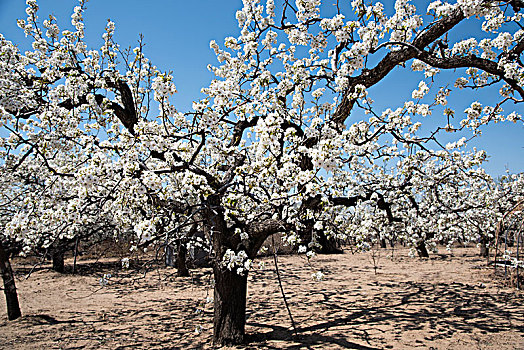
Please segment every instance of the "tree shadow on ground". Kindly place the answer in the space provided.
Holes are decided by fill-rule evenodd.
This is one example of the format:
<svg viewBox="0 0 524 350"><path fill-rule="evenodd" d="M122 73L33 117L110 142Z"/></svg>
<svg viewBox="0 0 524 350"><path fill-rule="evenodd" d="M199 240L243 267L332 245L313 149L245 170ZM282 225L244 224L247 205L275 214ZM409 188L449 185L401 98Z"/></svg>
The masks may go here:
<svg viewBox="0 0 524 350"><path fill-rule="evenodd" d="M46 315L33 315L29 314L13 322L13 326L20 328L31 329L30 336L31 342L37 343L43 341L60 344L68 349L97 349L101 348L122 349L181 349L200 348L210 341L209 336L202 339L195 339L194 332L196 325L208 323L212 316L210 311L201 309L200 304L192 299L183 299L171 300L167 299L149 300L148 307L134 309L118 308L106 311L100 310L80 310L76 312L69 312L58 317ZM11 341L7 345L15 348L19 341Z"/></svg>
<svg viewBox="0 0 524 350"><path fill-rule="evenodd" d="M19 322L23 323L25 327L26 326L47 325L69 324L73 324L79 322L75 320L59 320L52 316L45 314L29 314L31 315L26 315L21 318Z"/></svg>
<svg viewBox="0 0 524 350"><path fill-rule="evenodd" d="M313 317L296 317L298 337L294 337L290 328L275 325L270 320L264 319L264 310L258 309L255 317L257 321L247 323L259 330L249 337L250 341L261 342L275 340L285 340L296 344L287 347L279 342L279 348L291 349L319 344L332 344L351 349L367 349L388 347L376 333L384 328L398 340L407 331L422 331L424 341L429 342L450 337L457 333L471 333L490 334L506 331L524 332L524 310L521 299L509 292L494 294L483 292L481 287L458 283L443 283L435 284L410 281L406 282L373 282L374 286L379 288L383 291L372 295L361 295L358 290L321 290L317 292L320 298L312 298L306 295L297 295L291 303L291 311L295 307L313 310L321 308L321 322L315 322ZM351 339L362 339L367 345L354 344ZM252 307L268 307L261 304ZM376 334L369 334L371 330Z"/></svg>
<svg viewBox="0 0 524 350"><path fill-rule="evenodd" d="M78 262L73 274L73 266L68 264L64 265L64 271L61 275L73 275L86 276L93 275L110 271L116 271L122 269L120 261L92 261L88 262ZM44 261L44 262L32 264L17 264L13 266L15 274L21 276L26 276L39 271L52 271L52 264L48 261Z"/></svg>
<svg viewBox="0 0 524 350"><path fill-rule="evenodd" d="M430 278L413 281L408 272L401 269L375 275L369 261L363 260L351 265L329 261L321 268L331 279L325 283L315 283L307 279L311 272L309 268L297 267L283 259L281 272L286 292L297 326L298 335L294 337L278 288L275 272L270 268L250 276L246 343L241 349L274 349L325 348L372 349L397 348L408 337L413 337L418 346L429 348L434 340L446 345L451 337L501 333L507 331L519 334L524 333L524 308L520 299L511 292L496 292L480 285L471 285L438 279L432 284ZM17 336L6 341L6 347L15 348L22 343L47 344L59 344L66 348L91 349L107 348L116 349L191 349L209 346L212 335L212 305L204 302L207 288L211 296L209 269L192 270L193 278L170 278L176 270L163 268L137 280L126 277L114 276L101 292L113 296L111 304L88 304L82 308L65 308L61 311L39 311L47 315L27 315L19 323L13 323L17 328ZM44 273L36 278L66 289L70 295L87 301L96 285L83 289L72 283L70 287L53 273ZM87 263L83 274L94 277L121 266L117 262ZM2 326L10 327L6 322Z"/></svg>

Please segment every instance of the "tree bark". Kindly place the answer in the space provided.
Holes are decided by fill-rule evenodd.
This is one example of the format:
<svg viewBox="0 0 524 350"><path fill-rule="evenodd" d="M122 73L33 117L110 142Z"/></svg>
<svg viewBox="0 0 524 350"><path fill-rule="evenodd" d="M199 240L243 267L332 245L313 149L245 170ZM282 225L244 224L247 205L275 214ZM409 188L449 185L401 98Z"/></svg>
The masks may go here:
<svg viewBox="0 0 524 350"><path fill-rule="evenodd" d="M483 236L480 241L480 250L479 255L482 257L489 257L489 249L488 245L489 243L487 237Z"/></svg>
<svg viewBox="0 0 524 350"><path fill-rule="evenodd" d="M336 240L332 238L328 238L324 232L322 231L317 231L316 234L318 242L321 246L320 253L323 254L341 254L344 252L343 251L339 246Z"/></svg>
<svg viewBox="0 0 524 350"><path fill-rule="evenodd" d="M17 294L14 275L10 264L8 255L4 249L1 240L0 242L0 269L2 276L4 284L4 292L6 299L8 319L10 320L14 320L21 317L21 313L18 299Z"/></svg>
<svg viewBox="0 0 524 350"><path fill-rule="evenodd" d="M420 242L416 248L417 252L419 257L424 258L428 258L429 256L429 254L426 247L424 242Z"/></svg>
<svg viewBox="0 0 524 350"><path fill-rule="evenodd" d="M177 276L182 277L188 277L190 276L189 271L187 267L186 261L187 257L187 249L186 245L182 242L178 242L177 249L176 268L177 266Z"/></svg>
<svg viewBox="0 0 524 350"><path fill-rule="evenodd" d="M175 266L174 259L174 249L172 245L170 244L166 244L165 249L165 265L170 267L174 267Z"/></svg>
<svg viewBox="0 0 524 350"><path fill-rule="evenodd" d="M481 243L479 255L482 257L487 257L485 258L489 257L489 249L486 245L482 244Z"/></svg>
<svg viewBox="0 0 524 350"><path fill-rule="evenodd" d="M220 261L215 261L213 270L215 279L214 294L214 329L213 340L216 345L229 345L240 344L244 341L245 329L246 306L247 286L247 274L243 276L238 275L235 271L230 271L221 266Z"/></svg>
<svg viewBox="0 0 524 350"><path fill-rule="evenodd" d="M61 250L54 250L52 254L52 269L57 272L62 273L64 273L65 269L64 260L64 252Z"/></svg>
<svg viewBox="0 0 524 350"><path fill-rule="evenodd" d="M247 286L247 274L243 276L237 275L236 270L230 271L222 265L223 257L228 248L237 251L242 248L240 237L231 233L225 220L224 215L224 210L221 204L221 198L217 195L210 195L208 198L207 207L204 214L205 224L209 227L213 245L214 301L214 316L213 339L214 344L219 345L233 345L240 344L244 341L245 331L245 321Z"/></svg>
<svg viewBox="0 0 524 350"><path fill-rule="evenodd" d="M247 285L247 272L243 275L238 275L235 267L232 272L222 265L224 255L228 249L238 252L243 249L249 258L254 258L266 238L273 234L287 229L286 224L278 220L268 219L262 221L251 223L244 228L250 237L248 241L242 240L240 235L232 233L232 228L228 226L225 220L224 209L219 195L209 195L203 215L205 227L208 227L213 246L214 300L214 317L213 342L217 345L235 345L240 344L244 341L245 333Z"/></svg>
<svg viewBox="0 0 524 350"><path fill-rule="evenodd" d="M332 238L328 238L326 234L322 230L318 230L314 229L315 220L307 220L303 223L305 224L305 228L298 233L301 239L306 245L314 240L319 244L319 248L315 249L317 253L324 254L339 254L343 253L338 244L336 240ZM298 245L296 248L298 249Z"/></svg>
<svg viewBox="0 0 524 350"><path fill-rule="evenodd" d="M72 274L76 274L77 267L76 269L77 263L78 251L79 241L79 237L77 237L75 241L74 252L73 250L74 258L72 272Z"/></svg>

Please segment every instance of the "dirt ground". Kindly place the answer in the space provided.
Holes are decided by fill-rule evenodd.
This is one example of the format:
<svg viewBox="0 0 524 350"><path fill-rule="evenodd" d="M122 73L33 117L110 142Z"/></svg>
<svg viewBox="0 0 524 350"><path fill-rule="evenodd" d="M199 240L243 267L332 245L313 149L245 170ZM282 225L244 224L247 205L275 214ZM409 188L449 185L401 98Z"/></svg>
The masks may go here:
<svg viewBox="0 0 524 350"><path fill-rule="evenodd" d="M524 312L523 295L493 277L492 268L488 269L484 260L476 256L476 248L459 248L450 253L443 253L424 260L409 258L405 250L380 250L375 254L378 261L376 275L370 253L317 256L309 266L302 257L291 256L278 257L284 287L297 328L295 337L279 288L272 259L264 257L267 266L252 273L249 280L247 322L248 344L238 349L524 349ZM145 274L135 269L121 270L117 261L105 260L97 263L86 261L80 262L78 275L59 274L44 268L32 272L30 278L17 280L23 317L15 321L7 321L3 297L0 303L0 349L190 349L211 348L212 320L212 304L205 300L212 295L209 269L192 270L192 278L177 278L173 268L159 268ZM311 274L321 269L326 277L322 282L313 281ZM107 285L101 288L99 280L105 272L113 274ZM28 272L28 267L16 262L15 267L19 277Z"/></svg>

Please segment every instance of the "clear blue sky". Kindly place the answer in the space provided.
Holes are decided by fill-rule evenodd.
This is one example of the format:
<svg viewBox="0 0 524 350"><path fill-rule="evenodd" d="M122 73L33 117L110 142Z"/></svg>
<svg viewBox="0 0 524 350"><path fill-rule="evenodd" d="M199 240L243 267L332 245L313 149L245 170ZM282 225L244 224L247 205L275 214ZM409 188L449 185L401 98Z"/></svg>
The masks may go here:
<svg viewBox="0 0 524 350"><path fill-rule="evenodd" d="M225 36L237 36L239 31L234 13L243 6L241 0L152 0L148 1L128 0L89 0L85 17L87 42L93 47L99 47L102 42L101 37L108 17L116 23L116 38L121 47L136 46L139 33L143 33L146 45L145 53L160 70L172 70L178 90L175 99L179 110L185 111L191 107L192 101L201 97L199 90L208 83L212 77L205 67L209 64L217 64L214 54L209 47L209 41L215 39L219 44ZM495 176L503 174L507 166L513 172L524 172L524 128L521 123L515 125L499 124L484 128L482 137L472 142L470 146L485 149L491 157L489 163L485 166L489 173ZM396 108L402 100L410 96L420 77L409 73L407 69L400 68L371 91L371 97L376 101L377 107L383 108L387 107ZM17 43L23 50L29 43L23 33L16 25L16 18L26 18L24 0L0 0L0 31L7 39ZM68 27L72 8L78 3L74 0L39 0L40 18L44 18L50 13L56 16L62 28ZM450 107L456 107L457 111L461 111L474 100L482 101L491 98L484 93L476 95L469 93L450 100ZM429 1L418 0L414 2L426 5ZM520 113L524 115L524 107L518 107ZM383 1L389 7L394 1ZM461 30L469 30L466 25Z"/></svg>

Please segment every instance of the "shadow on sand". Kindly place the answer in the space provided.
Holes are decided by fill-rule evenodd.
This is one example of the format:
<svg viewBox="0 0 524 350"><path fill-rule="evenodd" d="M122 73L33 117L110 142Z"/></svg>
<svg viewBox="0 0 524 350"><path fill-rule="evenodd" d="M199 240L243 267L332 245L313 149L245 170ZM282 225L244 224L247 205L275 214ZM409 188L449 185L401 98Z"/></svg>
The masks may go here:
<svg viewBox="0 0 524 350"><path fill-rule="evenodd" d="M482 288L459 283L448 283L434 284L419 282L384 283L376 282L372 284L384 291L369 298L361 296L358 291L346 291L324 290L318 292L323 296L321 301L300 297L292 302L291 310L299 305L304 309L317 309L320 302L322 314L329 315L320 322L311 322L311 318L307 319L296 318L298 336L294 336L291 329L263 319L264 309L270 306L266 304L252 305L257 311L257 321L248 321L247 325L255 327L260 330L249 336L248 341L262 343L269 340L288 341L293 344L286 347L285 343L279 343L279 348L295 349L323 344L327 346L331 344L350 349L368 349L393 348L378 337L370 334L371 329L376 333L385 328L395 338L400 339L406 331L424 330L424 341L431 341L450 337L457 333L472 333L491 334L505 331L524 332L524 310L521 298L516 297L514 293L505 293L491 294L482 292ZM360 339L368 345L354 344L351 339ZM351 298L343 297L342 293L352 293ZM272 310L266 310L269 315ZM425 345L419 340L419 345Z"/></svg>

